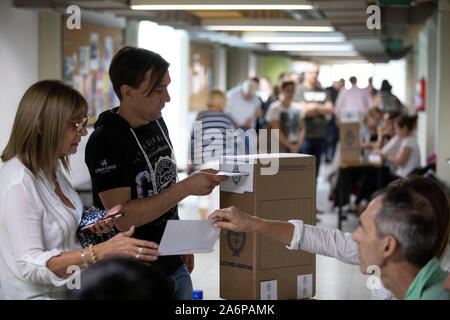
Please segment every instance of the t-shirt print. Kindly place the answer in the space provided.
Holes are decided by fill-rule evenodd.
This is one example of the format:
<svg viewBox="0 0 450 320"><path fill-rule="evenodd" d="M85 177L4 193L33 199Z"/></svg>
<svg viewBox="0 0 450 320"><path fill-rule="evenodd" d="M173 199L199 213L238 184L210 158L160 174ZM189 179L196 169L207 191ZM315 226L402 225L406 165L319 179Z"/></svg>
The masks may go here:
<svg viewBox="0 0 450 320"><path fill-rule="evenodd" d="M144 156L140 150L137 153L135 161L133 163L146 169L137 173L135 178L137 198L141 198L155 195L166 189L177 182L176 165L174 161L171 157L171 150L162 134L157 135L148 137L144 142L140 142L152 166L154 177L151 174ZM153 177L155 181L151 181ZM142 164L146 164L143 167Z"/></svg>

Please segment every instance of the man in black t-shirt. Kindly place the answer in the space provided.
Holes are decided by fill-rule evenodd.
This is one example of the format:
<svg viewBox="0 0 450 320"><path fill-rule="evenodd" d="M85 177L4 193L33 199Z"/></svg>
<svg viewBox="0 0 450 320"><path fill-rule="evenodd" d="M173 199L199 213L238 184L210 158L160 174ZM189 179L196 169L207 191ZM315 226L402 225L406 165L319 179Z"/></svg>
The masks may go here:
<svg viewBox="0 0 450 320"><path fill-rule="evenodd" d="M321 156L324 151L325 145L326 129L328 118L331 118L333 111L333 105L329 96L325 90L321 88L320 84L318 81L319 69L319 65L315 63L308 63L307 69L305 73L305 79L302 85L299 86L295 96L294 100L299 102L305 118L306 133L301 152L306 154L310 154L316 156L316 176L318 175L319 171Z"/></svg>
<svg viewBox="0 0 450 320"><path fill-rule="evenodd" d="M147 50L124 46L113 58L109 72L113 87L120 101L120 106L102 113L95 125L95 129L90 137L86 147L86 161L92 180L95 205L108 209L118 204L122 204L122 210L127 214L114 223L120 231L127 231L132 225L136 227L134 237L159 243L168 220L178 219L177 203L189 195L208 195L225 177L216 175L216 170L205 170L197 172L178 183L174 152L161 111L170 99L167 88L171 80L168 70L168 63L157 54ZM193 270L193 254L184 256L160 256L156 262L172 279L175 289L175 298L182 300L191 299L192 283L189 273ZM147 252L143 251L135 253L137 259Z"/></svg>

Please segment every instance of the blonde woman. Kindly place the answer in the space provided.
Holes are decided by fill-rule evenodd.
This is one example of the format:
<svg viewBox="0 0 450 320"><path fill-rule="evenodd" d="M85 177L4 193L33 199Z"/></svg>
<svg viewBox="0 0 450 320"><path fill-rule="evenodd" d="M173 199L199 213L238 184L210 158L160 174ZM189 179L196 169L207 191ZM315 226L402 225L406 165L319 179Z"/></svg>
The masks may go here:
<svg viewBox="0 0 450 320"><path fill-rule="evenodd" d="M128 230L103 243L83 249L76 236L82 213L82 204L78 195L62 172L62 167L68 169L68 156L75 153L82 136L88 134L85 128L87 121L87 103L77 91L57 80L45 80L32 85L25 93L19 105L9 141L1 157L4 164L0 172L0 299L55 299L62 298L70 275L69 266L85 267L96 262L117 255L126 256L147 261L157 260L157 247L156 243L130 238L134 231L133 226ZM103 223L96 226L96 231L109 231L112 226Z"/></svg>

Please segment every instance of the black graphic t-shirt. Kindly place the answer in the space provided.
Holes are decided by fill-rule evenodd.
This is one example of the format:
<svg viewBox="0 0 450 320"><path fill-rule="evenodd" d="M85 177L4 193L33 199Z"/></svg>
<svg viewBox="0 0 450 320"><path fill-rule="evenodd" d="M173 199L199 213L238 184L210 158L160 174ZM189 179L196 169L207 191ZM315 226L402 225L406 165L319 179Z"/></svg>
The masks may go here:
<svg viewBox="0 0 450 320"><path fill-rule="evenodd" d="M132 129L126 121L117 114L118 108L102 112L95 125L95 129L87 142L85 160L90 172L93 187L94 205L103 208L98 193L115 188L126 187L131 187L131 199L135 199L154 196L177 182L176 167L167 128L162 118L151 122L147 125ZM179 219L177 205L155 220L136 229L133 237L159 243L168 220ZM162 256L153 264L159 264L169 275L183 264L180 256Z"/></svg>

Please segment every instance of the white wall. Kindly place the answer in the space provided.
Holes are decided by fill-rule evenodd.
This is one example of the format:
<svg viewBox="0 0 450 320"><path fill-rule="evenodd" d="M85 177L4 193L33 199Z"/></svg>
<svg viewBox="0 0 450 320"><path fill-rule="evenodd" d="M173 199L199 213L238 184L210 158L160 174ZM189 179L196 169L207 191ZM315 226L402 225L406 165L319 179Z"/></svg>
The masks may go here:
<svg viewBox="0 0 450 320"><path fill-rule="evenodd" d="M171 99L165 106L162 112L163 116L168 128L171 140L173 144L178 168L182 169L186 167L188 156L188 147L190 134L189 130L188 111L188 85L189 55L189 38L187 32L183 30L178 30L168 26L162 26L150 21L144 21L139 24L138 46L155 52L159 54L170 63L169 70L171 79L171 83L168 88Z"/></svg>
<svg viewBox="0 0 450 320"><path fill-rule="evenodd" d="M1 72L0 79L0 95L1 99L0 112L0 152L2 152L8 141L16 111L21 98L27 88L38 80L38 14L27 10L12 8L11 0L0 1L0 68Z"/></svg>

